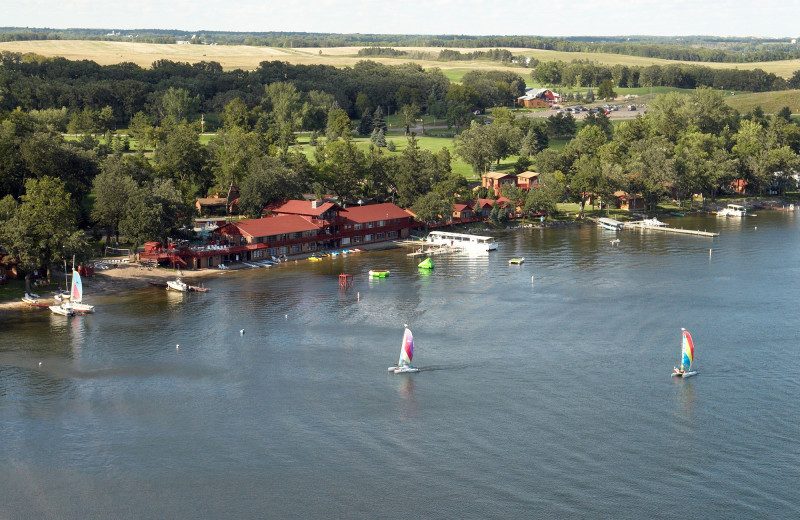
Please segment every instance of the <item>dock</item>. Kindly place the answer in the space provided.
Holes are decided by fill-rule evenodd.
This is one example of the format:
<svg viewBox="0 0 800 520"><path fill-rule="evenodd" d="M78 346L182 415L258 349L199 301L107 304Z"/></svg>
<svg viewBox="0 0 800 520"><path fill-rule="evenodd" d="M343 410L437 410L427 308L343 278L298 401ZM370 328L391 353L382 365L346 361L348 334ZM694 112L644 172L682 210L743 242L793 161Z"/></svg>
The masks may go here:
<svg viewBox="0 0 800 520"><path fill-rule="evenodd" d="M719 236L719 233L688 229L670 227L665 223L654 218L652 219L646 219L639 221L626 222L622 227L622 229L641 229L662 231L664 232L705 237L714 237Z"/></svg>
<svg viewBox="0 0 800 520"><path fill-rule="evenodd" d="M457 252L463 250L463 248L452 246L430 243L425 241L415 240L402 240L394 242L396 245L404 247L411 247L414 249L406 256L414 257Z"/></svg>

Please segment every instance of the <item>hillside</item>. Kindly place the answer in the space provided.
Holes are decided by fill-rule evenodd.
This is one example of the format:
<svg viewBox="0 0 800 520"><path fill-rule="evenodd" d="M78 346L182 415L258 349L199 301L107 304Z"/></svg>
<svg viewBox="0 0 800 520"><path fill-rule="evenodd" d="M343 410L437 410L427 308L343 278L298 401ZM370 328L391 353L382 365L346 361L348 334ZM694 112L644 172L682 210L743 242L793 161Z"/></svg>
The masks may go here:
<svg viewBox="0 0 800 520"><path fill-rule="evenodd" d="M360 47L308 48L284 48L235 45L187 45L81 40L40 40L30 41L0 42L0 50L25 53L31 52L45 56L60 56L72 60L91 60L103 65L131 62L147 68L156 60L165 59L184 62L217 61L227 70L238 69L255 69L262 60L277 60L306 65L319 64L340 67L350 66L365 58L356 55ZM722 69L760 69L788 79L800 66L800 60L791 60L755 63L738 63L681 62L661 59L612 54L550 51L523 48L506 48L515 55L527 56L542 61L571 61L581 59L609 65L619 64L632 66L663 65L674 63L684 63ZM387 64L414 62L425 68L437 67L443 69L450 78L457 78L469 69L499 69L516 68L524 77L527 69L489 61L444 61L403 57L370 56L369 60ZM442 48L418 47L397 47L402 50L436 54ZM481 49L456 48L463 53Z"/></svg>

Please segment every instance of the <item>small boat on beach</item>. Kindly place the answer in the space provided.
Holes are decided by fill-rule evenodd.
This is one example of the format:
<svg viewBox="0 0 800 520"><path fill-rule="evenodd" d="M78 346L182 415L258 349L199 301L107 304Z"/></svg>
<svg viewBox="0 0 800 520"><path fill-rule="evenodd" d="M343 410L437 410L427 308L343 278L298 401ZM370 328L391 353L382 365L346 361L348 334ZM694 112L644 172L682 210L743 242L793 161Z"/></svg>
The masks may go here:
<svg viewBox="0 0 800 520"><path fill-rule="evenodd" d="M74 316L75 311L70 308L66 307L62 305L50 305L49 308L53 313L65 316Z"/></svg>
<svg viewBox="0 0 800 520"><path fill-rule="evenodd" d="M90 313L96 311L94 306L83 302L83 294L82 279L77 271L73 270L71 289L68 300L62 303L62 307L69 308L76 312L85 313Z"/></svg>
<svg viewBox="0 0 800 520"><path fill-rule="evenodd" d="M25 303L31 305L35 305L39 303L38 301L39 295L35 294L34 294L25 293L25 295L20 299Z"/></svg>
<svg viewBox="0 0 800 520"><path fill-rule="evenodd" d="M377 278L384 278L388 276L389 276L390 272L389 270L370 270L368 274L370 277Z"/></svg>
<svg viewBox="0 0 800 520"><path fill-rule="evenodd" d="M674 367L673 370L672 376L686 378L696 375L699 372L692 370L692 366L694 354L694 346L692 338L688 331L682 328L682 338L681 359L680 368Z"/></svg>
<svg viewBox="0 0 800 520"><path fill-rule="evenodd" d="M401 352L397 366L388 367L388 371L396 374L405 373L414 373L419 372L418 368L412 366L411 363L413 357L414 345L413 336L406 323L401 346Z"/></svg>
<svg viewBox="0 0 800 520"><path fill-rule="evenodd" d="M166 282L167 290L172 290L182 292L189 292L189 286L185 283L179 278L175 280L171 280Z"/></svg>

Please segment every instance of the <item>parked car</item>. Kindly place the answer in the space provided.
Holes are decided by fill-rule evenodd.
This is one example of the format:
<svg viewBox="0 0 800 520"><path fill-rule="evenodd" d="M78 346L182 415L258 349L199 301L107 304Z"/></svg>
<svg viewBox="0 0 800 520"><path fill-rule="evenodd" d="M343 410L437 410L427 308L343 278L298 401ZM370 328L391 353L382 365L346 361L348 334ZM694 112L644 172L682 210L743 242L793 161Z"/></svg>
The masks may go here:
<svg viewBox="0 0 800 520"><path fill-rule="evenodd" d="M629 105L628 108L629 111L635 111L637 110L635 105Z"/></svg>

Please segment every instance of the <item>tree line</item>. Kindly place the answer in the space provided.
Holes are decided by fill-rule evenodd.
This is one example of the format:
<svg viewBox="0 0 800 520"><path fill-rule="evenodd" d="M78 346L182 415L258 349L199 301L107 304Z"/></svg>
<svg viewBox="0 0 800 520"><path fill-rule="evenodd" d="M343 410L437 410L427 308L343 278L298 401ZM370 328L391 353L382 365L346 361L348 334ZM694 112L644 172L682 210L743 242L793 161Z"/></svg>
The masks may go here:
<svg viewBox="0 0 800 520"><path fill-rule="evenodd" d="M800 88L800 70L796 71L792 77L788 80L760 69L747 70L731 69L717 69L699 65L679 64L639 66L615 65L604 65L588 60L576 60L568 63L563 61L549 61L537 63L530 75L533 80L545 85L554 87L597 86L606 80L611 80L614 86L628 88L662 86L691 89L700 87L755 92L775 91Z"/></svg>

